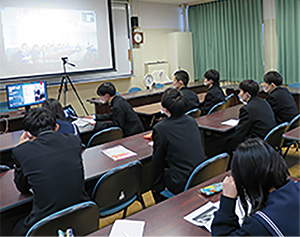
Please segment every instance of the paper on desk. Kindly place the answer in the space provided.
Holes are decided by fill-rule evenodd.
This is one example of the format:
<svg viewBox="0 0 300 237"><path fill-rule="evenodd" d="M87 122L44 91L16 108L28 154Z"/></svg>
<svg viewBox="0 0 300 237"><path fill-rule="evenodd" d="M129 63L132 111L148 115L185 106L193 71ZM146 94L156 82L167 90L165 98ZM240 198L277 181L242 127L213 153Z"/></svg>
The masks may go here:
<svg viewBox="0 0 300 237"><path fill-rule="evenodd" d="M92 131L94 129L95 121L96 120L85 118L78 118L78 119L72 122L72 124L75 124L78 128L80 133L86 132L88 131Z"/></svg>
<svg viewBox="0 0 300 237"><path fill-rule="evenodd" d="M154 142L152 141L148 143L148 145L153 146Z"/></svg>
<svg viewBox="0 0 300 237"><path fill-rule="evenodd" d="M231 119L221 122L222 125L235 126L238 124L239 120L237 119Z"/></svg>
<svg viewBox="0 0 300 237"><path fill-rule="evenodd" d="M138 155L137 154L127 149L121 145L119 145L108 149L106 149L102 151L103 153L111 158L116 161L119 160L127 158L134 156Z"/></svg>
<svg viewBox="0 0 300 237"><path fill-rule="evenodd" d="M110 233L109 237L133 237L131 236L138 237L142 237L143 235L145 223L145 221L125 220L116 220L113 225Z"/></svg>

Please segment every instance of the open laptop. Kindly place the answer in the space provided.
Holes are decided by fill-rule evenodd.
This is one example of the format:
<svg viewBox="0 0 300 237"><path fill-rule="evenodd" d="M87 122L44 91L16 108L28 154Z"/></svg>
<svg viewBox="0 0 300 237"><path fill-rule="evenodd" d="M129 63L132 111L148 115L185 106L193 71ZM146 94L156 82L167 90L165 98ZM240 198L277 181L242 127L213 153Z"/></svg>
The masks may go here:
<svg viewBox="0 0 300 237"><path fill-rule="evenodd" d="M77 119L78 117L77 113L76 112L72 106L73 105L68 105L63 108L65 115L66 119L69 121L73 121Z"/></svg>

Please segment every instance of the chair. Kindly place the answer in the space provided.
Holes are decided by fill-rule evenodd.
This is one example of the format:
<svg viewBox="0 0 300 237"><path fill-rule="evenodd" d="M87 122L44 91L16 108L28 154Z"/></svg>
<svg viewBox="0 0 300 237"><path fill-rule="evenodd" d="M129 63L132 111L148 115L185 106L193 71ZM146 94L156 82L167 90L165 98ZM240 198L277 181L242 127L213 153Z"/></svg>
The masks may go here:
<svg viewBox="0 0 300 237"><path fill-rule="evenodd" d="M281 148L283 144L283 140L282 136L286 131L288 126L288 122L285 122L275 127L265 136L264 141L268 142L274 149L280 153L281 153Z"/></svg>
<svg viewBox="0 0 300 237"><path fill-rule="evenodd" d="M208 115L215 112L225 109L225 101L221 101L223 102L220 102L216 104L211 108L207 114Z"/></svg>
<svg viewBox="0 0 300 237"><path fill-rule="evenodd" d="M136 200L143 201L139 200L140 188L142 176L142 165L140 161L134 161L127 164L118 167L104 174L98 181L94 188L92 194L92 198L97 204L99 208L99 214L100 218L108 216L118 212L124 210L122 219L126 217L127 208Z"/></svg>
<svg viewBox="0 0 300 237"><path fill-rule="evenodd" d="M156 89L164 87L164 85L160 83L156 83L155 86Z"/></svg>
<svg viewBox="0 0 300 237"><path fill-rule="evenodd" d="M290 84L287 86L290 88L296 88L300 89L300 82L295 82Z"/></svg>
<svg viewBox="0 0 300 237"><path fill-rule="evenodd" d="M123 137L123 132L121 128L117 127L109 127L111 128L104 129L94 134L89 140L87 144L87 148L102 144L107 142L119 139Z"/></svg>
<svg viewBox="0 0 300 237"><path fill-rule="evenodd" d="M188 115L194 118L200 117L201 113L201 110L199 108L195 108L195 109L190 110L185 113L185 115Z"/></svg>
<svg viewBox="0 0 300 237"><path fill-rule="evenodd" d="M138 87L133 87L131 88L130 88L128 92L130 93L139 92L137 91L142 91L142 89Z"/></svg>
<svg viewBox="0 0 300 237"><path fill-rule="evenodd" d="M203 162L196 167L191 174L187 182L183 191L185 191L190 188L195 186L208 180L220 174L224 173L227 169L229 163L230 157L227 153L223 153L218 155ZM163 190L160 194L168 198L169 198L175 195L168 190Z"/></svg>
<svg viewBox="0 0 300 237"><path fill-rule="evenodd" d="M10 168L10 167L6 165L0 165L0 173L5 172L11 169Z"/></svg>
<svg viewBox="0 0 300 237"><path fill-rule="evenodd" d="M99 217L97 205L91 201L86 201L88 202L79 203L52 214L44 218L33 225L29 230L25 236L58 236L58 230L60 229L63 231L71 227L75 236L83 236L93 232L99 229Z"/></svg>
<svg viewBox="0 0 300 237"><path fill-rule="evenodd" d="M295 128L300 126L300 114L297 115L291 120L289 124L286 132L293 130ZM286 156L290 148L293 144L300 144L296 141L290 141L284 140L284 142L282 146L283 147L287 147L287 148L283 156L283 157L287 157Z"/></svg>
<svg viewBox="0 0 300 237"><path fill-rule="evenodd" d="M225 109L230 107L231 103L233 99L234 94L233 93L229 95L225 98Z"/></svg>

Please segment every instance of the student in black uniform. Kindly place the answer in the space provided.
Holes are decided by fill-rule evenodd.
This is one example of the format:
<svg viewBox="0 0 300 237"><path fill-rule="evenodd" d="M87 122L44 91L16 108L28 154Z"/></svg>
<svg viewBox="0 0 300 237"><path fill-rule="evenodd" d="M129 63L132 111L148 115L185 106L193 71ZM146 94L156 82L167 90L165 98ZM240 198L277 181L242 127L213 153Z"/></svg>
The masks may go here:
<svg viewBox="0 0 300 237"><path fill-rule="evenodd" d="M186 99L181 92L173 88L168 88L163 94L161 103L164 111L168 116L153 127L153 139L154 143L153 147L152 166L152 181L153 185L152 192L156 202L162 201L159 193L166 188L175 194L182 192L189 176L193 169L205 159L202 144L201 135L196 121L191 117L183 114L186 106Z"/></svg>
<svg viewBox="0 0 300 237"><path fill-rule="evenodd" d="M119 126L123 131L124 137L140 133L144 131L143 125L138 116L127 101L122 97L116 95L116 90L114 86L111 82L105 82L100 85L97 90L97 94L99 95L101 103L106 104L104 103L109 103L110 108L111 112L107 114L96 114L94 117L96 121L95 130L100 130L104 128L115 126ZM103 122L105 121L112 121L110 122Z"/></svg>
<svg viewBox="0 0 300 237"><path fill-rule="evenodd" d="M265 92L269 94L266 100L267 100L269 104L270 104L275 115L275 117L277 124L279 124L285 122L289 122L299 113L296 105L295 101L290 93L287 88L285 88L281 87L282 83L282 77L278 72L274 71L271 71L264 75L264 83L263 87Z"/></svg>
<svg viewBox="0 0 300 237"><path fill-rule="evenodd" d="M191 110L199 107L199 99L196 93L189 89L187 87L189 80L189 76L187 72L182 70L181 70L174 73L174 79L173 84L176 89L180 90L187 100L187 105L185 109L185 112L187 112Z"/></svg>
<svg viewBox="0 0 300 237"><path fill-rule="evenodd" d="M220 88L219 83L219 73L217 70L211 69L204 74L205 81L204 79L204 86L208 86L209 90L206 95L204 101L200 103L201 115L206 115L213 106L218 103L225 100L225 95L222 89Z"/></svg>

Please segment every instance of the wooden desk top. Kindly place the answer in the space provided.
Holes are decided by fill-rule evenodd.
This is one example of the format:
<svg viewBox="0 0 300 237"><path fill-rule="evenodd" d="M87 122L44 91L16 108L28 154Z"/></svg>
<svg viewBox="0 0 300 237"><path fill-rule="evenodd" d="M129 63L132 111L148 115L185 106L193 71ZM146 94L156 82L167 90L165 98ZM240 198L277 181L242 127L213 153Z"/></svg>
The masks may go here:
<svg viewBox="0 0 300 237"><path fill-rule="evenodd" d="M8 114L10 116L6 118L9 120L14 119L18 119L23 118L25 114L25 110L14 110L16 111L12 111L4 112L0 113L0 115L4 115ZM6 119L3 118L0 119L1 121Z"/></svg>
<svg viewBox="0 0 300 237"><path fill-rule="evenodd" d="M0 137L0 142L1 146L0 151L4 151L9 150L13 148L18 145L20 136L21 136L24 131L25 130L19 130L21 131L16 131L8 133L1 134Z"/></svg>
<svg viewBox="0 0 300 237"><path fill-rule="evenodd" d="M220 194L216 194L210 197L206 197L198 192L199 189L213 183L221 182L229 172L227 172L207 181L176 196L128 217L125 219L132 220L139 220L146 221L143 236L210 236L210 233L203 227L198 227L184 220L183 217L187 215L202 206L209 201L215 202L220 199ZM108 236L111 230L112 224L89 235L91 236Z"/></svg>
<svg viewBox="0 0 300 237"><path fill-rule="evenodd" d="M283 134L283 138L290 140L299 141L300 141L300 127L298 127L288 132Z"/></svg>
<svg viewBox="0 0 300 237"><path fill-rule="evenodd" d="M85 179L86 181L97 178L106 172L120 165L125 164L131 161L136 160L140 160L151 157L153 150L152 146L149 145L149 140L143 139L143 135L149 133L149 131L144 133L139 134L129 137L110 142L102 145L86 149L82 154L85 173ZM29 195L23 195L19 192L15 186L13 179L14 179L14 170L10 170L0 174L0 212L2 212L13 207L20 205L25 202L31 201L32 197ZM118 161L115 161L106 156L102 151L102 150L116 146L117 145L121 145L137 153L137 156L136 156Z"/></svg>
<svg viewBox="0 0 300 237"><path fill-rule="evenodd" d="M225 125L221 124L221 123L230 119L238 119L239 117L239 112L240 108L244 105L238 105L211 114L205 116L199 117L195 119L198 124L199 128L215 131L220 132L226 132L231 129L235 127L233 126Z"/></svg>

